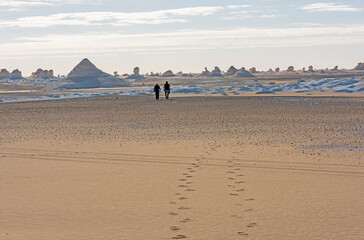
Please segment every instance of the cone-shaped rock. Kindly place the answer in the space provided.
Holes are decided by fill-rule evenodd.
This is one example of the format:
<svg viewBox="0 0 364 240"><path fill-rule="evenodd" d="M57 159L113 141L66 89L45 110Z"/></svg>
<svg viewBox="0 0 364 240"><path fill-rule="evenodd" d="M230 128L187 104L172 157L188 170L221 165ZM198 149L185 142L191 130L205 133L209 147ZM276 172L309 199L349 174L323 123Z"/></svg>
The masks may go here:
<svg viewBox="0 0 364 240"><path fill-rule="evenodd" d="M256 76L252 74L247 71L246 70L243 66L239 71L235 73L234 77L240 78L241 77L256 77Z"/></svg>
<svg viewBox="0 0 364 240"><path fill-rule="evenodd" d="M66 78L60 81L55 88L62 89L72 89L95 88L100 88L125 87L131 85L124 80L106 73L99 69L92 63L86 57L68 74Z"/></svg>

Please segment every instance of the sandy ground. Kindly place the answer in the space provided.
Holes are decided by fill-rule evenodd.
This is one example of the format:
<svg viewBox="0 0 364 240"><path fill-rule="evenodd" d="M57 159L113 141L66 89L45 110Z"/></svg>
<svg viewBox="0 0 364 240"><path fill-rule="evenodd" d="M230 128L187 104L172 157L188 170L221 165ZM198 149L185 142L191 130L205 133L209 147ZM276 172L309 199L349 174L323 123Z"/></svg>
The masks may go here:
<svg viewBox="0 0 364 240"><path fill-rule="evenodd" d="M118 97L108 97L0 104L0 239L22 239L27 240L56 239L192 239L364 239L364 97L282 97L278 96L232 97L174 97L169 101L155 101L152 96Z"/></svg>

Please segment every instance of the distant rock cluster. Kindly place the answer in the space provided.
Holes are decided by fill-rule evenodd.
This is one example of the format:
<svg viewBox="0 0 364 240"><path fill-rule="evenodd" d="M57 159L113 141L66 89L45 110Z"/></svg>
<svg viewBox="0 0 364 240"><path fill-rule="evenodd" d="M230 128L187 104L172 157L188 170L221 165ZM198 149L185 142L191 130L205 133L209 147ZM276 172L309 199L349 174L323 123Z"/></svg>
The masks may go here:
<svg viewBox="0 0 364 240"><path fill-rule="evenodd" d="M0 74L0 79L6 79L4 78L14 79L12 80L16 79L20 79L24 78L22 76L21 70L20 72L18 69L13 70L11 73L6 69L1 69Z"/></svg>
<svg viewBox="0 0 364 240"><path fill-rule="evenodd" d="M33 74L32 72L31 78L50 78L54 77L54 74L53 70L44 70L40 68L38 68L35 73L34 71Z"/></svg>

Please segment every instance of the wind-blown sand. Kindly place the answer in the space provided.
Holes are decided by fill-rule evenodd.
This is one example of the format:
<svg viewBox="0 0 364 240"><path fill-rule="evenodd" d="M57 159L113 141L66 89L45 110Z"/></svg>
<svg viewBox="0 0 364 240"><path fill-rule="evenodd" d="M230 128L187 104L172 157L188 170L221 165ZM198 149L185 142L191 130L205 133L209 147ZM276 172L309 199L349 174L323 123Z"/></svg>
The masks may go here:
<svg viewBox="0 0 364 240"><path fill-rule="evenodd" d="M0 239L24 239L28 240L51 239L196 239L363 239L364 233L364 98L326 97L184 97L155 101L152 96L116 97L105 97L11 103L1 103L0 111Z"/></svg>

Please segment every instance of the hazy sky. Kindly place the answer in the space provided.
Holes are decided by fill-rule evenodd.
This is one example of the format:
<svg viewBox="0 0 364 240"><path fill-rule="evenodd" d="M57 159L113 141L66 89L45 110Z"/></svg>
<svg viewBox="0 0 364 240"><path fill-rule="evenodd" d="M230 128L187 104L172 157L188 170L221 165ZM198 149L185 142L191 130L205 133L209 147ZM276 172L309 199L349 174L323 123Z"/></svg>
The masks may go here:
<svg viewBox="0 0 364 240"><path fill-rule="evenodd" d="M300 68L312 65L316 68L333 68L336 64L341 68L353 68L357 63L364 60L364 0L316 0L135 0L0 0L0 68L6 68L10 71L18 67L25 77L40 67L44 69L54 69L55 73L68 74L76 64L86 57L106 72L130 73L135 66L139 66L142 73L153 71L160 72L168 70L190 72L201 72L205 66L211 69L217 65L224 71L231 65L248 68L255 66L259 70L278 67L285 69L290 65Z"/></svg>

